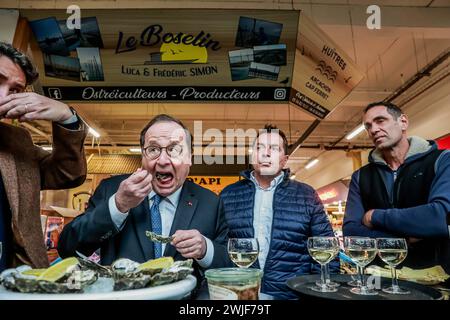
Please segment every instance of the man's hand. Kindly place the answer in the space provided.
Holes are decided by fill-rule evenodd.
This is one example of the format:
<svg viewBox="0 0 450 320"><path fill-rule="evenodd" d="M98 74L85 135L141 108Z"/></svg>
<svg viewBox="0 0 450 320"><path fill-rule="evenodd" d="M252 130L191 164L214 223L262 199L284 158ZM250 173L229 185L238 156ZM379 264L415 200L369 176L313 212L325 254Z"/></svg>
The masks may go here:
<svg viewBox="0 0 450 320"><path fill-rule="evenodd" d="M139 168L131 176L124 180L120 183L119 188L115 196L116 207L120 212L124 213L128 211L133 208L137 207L147 196L151 192L152 188L152 175L146 170Z"/></svg>
<svg viewBox="0 0 450 320"><path fill-rule="evenodd" d="M0 99L0 116L11 119L19 119L20 122L38 120L46 120L58 122L64 121L68 119L73 115L69 107L63 103L32 92L25 92L23 93L12 94Z"/></svg>
<svg viewBox="0 0 450 320"><path fill-rule="evenodd" d="M373 226L371 222L372 215L374 211L374 209L371 209L365 213L363 217L362 222L365 226L371 229L373 228Z"/></svg>
<svg viewBox="0 0 450 320"><path fill-rule="evenodd" d="M199 260L205 257L207 247L205 238L203 236L198 230L192 229L194 230L177 230L173 235L174 239L171 243L182 256L186 258L193 258Z"/></svg>

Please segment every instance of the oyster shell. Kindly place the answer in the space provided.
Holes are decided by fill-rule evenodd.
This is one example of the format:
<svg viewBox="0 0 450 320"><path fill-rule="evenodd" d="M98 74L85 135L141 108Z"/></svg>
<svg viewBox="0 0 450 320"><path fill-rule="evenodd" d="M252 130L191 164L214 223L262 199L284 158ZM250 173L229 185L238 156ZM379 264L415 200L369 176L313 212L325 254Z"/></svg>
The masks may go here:
<svg viewBox="0 0 450 320"><path fill-rule="evenodd" d="M98 279L98 275L95 271L91 270L73 270L67 278L62 282L38 281L39 286L44 292L49 293L69 293L82 292L85 287L93 283Z"/></svg>
<svg viewBox="0 0 450 320"><path fill-rule="evenodd" d="M10 290L17 291L15 283L15 278L14 276L17 272L17 270L13 268L11 268L3 271L0 275L0 284L4 286L6 289Z"/></svg>
<svg viewBox="0 0 450 320"><path fill-rule="evenodd" d="M118 291L143 288L147 285L150 280L150 276L144 274L138 271L139 263L126 258L122 258L115 261L111 266L113 272L114 284L114 290Z"/></svg>
<svg viewBox="0 0 450 320"><path fill-rule="evenodd" d="M113 262L111 266L114 275L118 274L120 275L124 275L128 274L130 275L134 273L138 268L140 264L136 262L126 258L122 258Z"/></svg>
<svg viewBox="0 0 450 320"><path fill-rule="evenodd" d="M146 231L146 235L151 241L156 242L160 242L166 244L171 242L174 238L173 236L168 236L168 237L161 235L155 233L150 231Z"/></svg>
<svg viewBox="0 0 450 320"><path fill-rule="evenodd" d="M79 266L75 265L68 268L66 273L62 278L55 281L46 281L29 271L36 270L28 266L21 266L15 269L8 269L0 274L1 282L6 289L15 291L19 291L23 293L59 293L82 292L85 287L93 283L97 280L98 276L96 272L92 270L80 270Z"/></svg>
<svg viewBox="0 0 450 320"><path fill-rule="evenodd" d="M115 291L119 291L135 289L139 289L147 287L151 280L151 276L143 274L137 273L135 273L133 277L114 277L114 289Z"/></svg>
<svg viewBox="0 0 450 320"><path fill-rule="evenodd" d="M178 261L166 268L162 269L143 269L139 268L140 264L128 259L120 259L112 264L114 283L114 290L125 290L145 288L145 287L163 285L183 279L192 273L192 259L184 261Z"/></svg>
<svg viewBox="0 0 450 320"><path fill-rule="evenodd" d="M104 266L91 260L84 256L80 256L78 259L82 269L95 271L100 277L109 277L109 278L113 276L113 272L110 267Z"/></svg>
<svg viewBox="0 0 450 320"><path fill-rule="evenodd" d="M37 276L29 275L22 274L21 272L18 272L14 274L15 282L15 286L17 290L23 293L33 293L42 292L41 287L40 289L38 278Z"/></svg>

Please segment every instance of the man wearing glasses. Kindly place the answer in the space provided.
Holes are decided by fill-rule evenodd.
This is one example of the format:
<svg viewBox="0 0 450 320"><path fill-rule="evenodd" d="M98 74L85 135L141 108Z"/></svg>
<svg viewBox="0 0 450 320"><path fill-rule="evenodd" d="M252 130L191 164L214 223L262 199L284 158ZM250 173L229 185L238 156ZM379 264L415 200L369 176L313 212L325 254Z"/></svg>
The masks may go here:
<svg viewBox="0 0 450 320"><path fill-rule="evenodd" d="M140 142L143 151L142 167L132 174L116 176L102 181L91 198L86 212L74 220L64 228L59 243L58 252L64 257L76 255L76 250L88 256L100 248L101 263L107 265L119 258L128 258L137 262L142 262L163 256L172 256L176 260L193 258L199 271L207 268L226 266L229 262L226 250L227 230L223 217L218 210L218 197L212 192L186 180L191 164L191 135L184 125L178 120L166 115L158 115L145 126L141 133ZM146 236L146 230L164 236L172 236L173 240L167 244L150 241Z"/></svg>

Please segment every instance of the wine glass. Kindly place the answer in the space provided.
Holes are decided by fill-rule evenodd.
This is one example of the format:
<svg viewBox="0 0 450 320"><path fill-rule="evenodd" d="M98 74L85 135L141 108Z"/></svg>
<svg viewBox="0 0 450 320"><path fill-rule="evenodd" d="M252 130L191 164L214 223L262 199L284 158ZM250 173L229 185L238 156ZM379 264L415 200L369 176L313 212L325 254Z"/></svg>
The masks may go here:
<svg viewBox="0 0 450 320"><path fill-rule="evenodd" d="M377 238L378 256L391 268L392 276L392 285L389 287L383 288L382 291L393 294L409 294L410 292L406 290L399 287L398 282L396 268L406 257L408 252L406 239L400 238Z"/></svg>
<svg viewBox="0 0 450 320"><path fill-rule="evenodd" d="M357 269L356 279L355 279L352 274L352 280L347 282L347 285L353 287L358 287L362 285L361 283L360 276L359 277L361 270L360 272L360 268L356 263L356 271Z"/></svg>
<svg viewBox="0 0 450 320"><path fill-rule="evenodd" d="M344 242L345 250L348 256L359 266L358 271L358 275L360 278L361 285L351 289L350 292L361 295L377 295L378 293L372 288L368 287L365 280L364 276L364 272L365 268L369 263L373 261L377 253L377 246L376 239L365 237L345 237Z"/></svg>
<svg viewBox="0 0 450 320"><path fill-rule="evenodd" d="M340 286L340 284L334 281L331 281L329 267L329 263L328 263L326 264L325 265L325 281L327 286L336 288ZM316 285L319 286L321 285L321 279L316 281Z"/></svg>
<svg viewBox="0 0 450 320"><path fill-rule="evenodd" d="M240 268L248 268L257 260L259 252L259 243L257 238L230 238L228 241L228 253L231 260Z"/></svg>
<svg viewBox="0 0 450 320"><path fill-rule="evenodd" d="M335 292L337 291L336 287L328 286L326 280L326 276L325 265L327 264L336 257L339 251L339 243L337 238L333 237L309 237L307 241L307 247L310 255L314 260L320 264L321 268L321 281L318 285L316 282L315 286L310 287L310 289L320 292Z"/></svg>

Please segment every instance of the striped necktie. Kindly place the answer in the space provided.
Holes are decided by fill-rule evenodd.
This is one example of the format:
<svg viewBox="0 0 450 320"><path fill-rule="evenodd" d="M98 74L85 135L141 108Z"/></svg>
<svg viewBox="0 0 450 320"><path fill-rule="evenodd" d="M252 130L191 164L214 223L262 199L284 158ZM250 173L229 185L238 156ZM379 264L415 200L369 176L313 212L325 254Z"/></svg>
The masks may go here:
<svg viewBox="0 0 450 320"><path fill-rule="evenodd" d="M159 209L159 205L161 201L161 197L157 194L155 194L155 196L151 199L153 199L153 203L150 209L151 217L152 231L157 234L160 235L162 234L162 226L161 217ZM158 258L162 256L162 244L159 242L153 242L154 248L154 259Z"/></svg>

